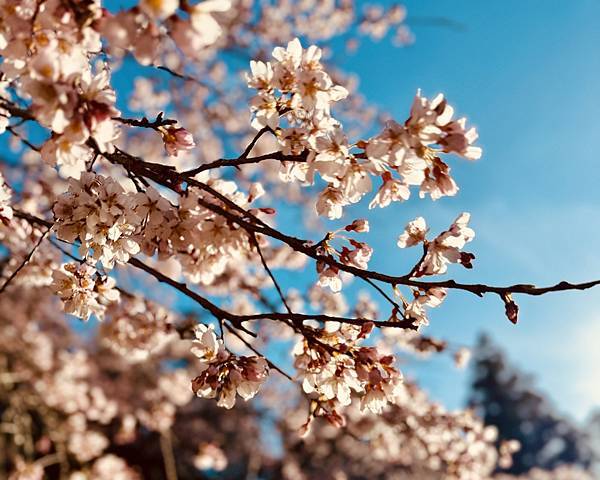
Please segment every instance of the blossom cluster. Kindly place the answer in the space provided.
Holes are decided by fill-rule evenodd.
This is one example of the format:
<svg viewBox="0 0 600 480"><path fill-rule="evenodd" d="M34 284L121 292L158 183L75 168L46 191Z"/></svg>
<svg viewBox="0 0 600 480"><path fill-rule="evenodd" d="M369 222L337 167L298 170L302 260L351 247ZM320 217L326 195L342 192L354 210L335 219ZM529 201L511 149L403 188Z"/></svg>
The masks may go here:
<svg viewBox="0 0 600 480"><path fill-rule="evenodd" d="M404 24L407 14L406 8L402 5L398 4L392 4L389 8L385 8L381 5L370 5L366 10L364 17L361 21L359 27L361 32L376 40L383 38L390 29L394 29L395 33L393 41L398 45L403 45L413 43L413 37L408 27Z"/></svg>
<svg viewBox="0 0 600 480"><path fill-rule="evenodd" d="M250 102L255 128L268 128L275 132L284 155L302 157L283 161L280 175L283 181L300 181L307 184L314 184L316 172L327 183L316 203L317 212L331 219L341 218L344 206L359 202L373 187L372 177L380 177L382 183L369 207L387 207L391 202L407 200L410 196L410 186L419 184L421 198L427 194L433 199L456 194L458 188L450 175L450 168L439 156L444 153L453 153L471 160L480 159L481 149L472 145L478 137L474 128L467 128L465 118L453 119L454 110L440 94L430 101L417 92L409 117L402 125L390 120L381 133L367 140L350 144L339 121L330 115L332 106L347 96L348 92L344 87L334 84L321 63L322 51L313 45L305 51L296 38L284 49L278 46L273 52L274 62L251 62L251 74L247 76L248 86L259 91Z"/></svg>
<svg viewBox="0 0 600 480"><path fill-rule="evenodd" d="M166 35L165 27L156 23L174 14L179 5L179 1L161 2L142 2L140 6L113 15L96 0L81 6L67 6L58 1L46 1L35 7L28 1L11 2L1 5L3 21L0 25L0 54L3 59L0 70L3 76L0 86L0 103L11 100L11 94L6 86L14 83L18 95L31 102L30 111L33 118L50 131L50 136L41 148L42 159L50 166L57 166L62 176L78 178L98 153L112 152L120 133L118 118L120 111L115 107L116 95L111 86L108 66L94 60L96 55L103 50L102 39L107 40L109 49L132 52L141 63L152 64L159 52L159 45ZM172 38L185 49L191 52L216 41L222 30L211 13L227 11L231 5L228 0L214 0L189 7L187 20L173 15L170 31ZM189 133L183 129L168 128L161 131L167 151L170 155L176 155L178 149L186 150L194 145ZM10 110L0 105L0 133L6 128L10 117Z"/></svg>
<svg viewBox="0 0 600 480"><path fill-rule="evenodd" d="M116 181L110 177L84 172L79 180L69 178L69 190L59 197L54 207L55 227L57 234L62 240L81 243L80 253L87 258L100 261L105 268L112 268L115 263L126 263L130 257L141 251L147 255L158 254L161 259L174 256L181 265L184 273L191 282L209 284L224 271L230 261L248 256L252 246L244 230L230 224L225 217L216 214L199 203L207 198L198 188L190 188L177 207L172 204L154 188L150 187L144 192L128 192ZM249 206L250 196L238 191L235 182L216 180L209 182L211 187L241 207ZM253 201L259 197L255 193Z"/></svg>
<svg viewBox="0 0 600 480"><path fill-rule="evenodd" d="M193 343L192 352L200 361L199 369L202 373L192 380L192 389L197 396L205 398L217 398L217 405L230 409L236 404L236 394L248 401L255 396L263 383L268 378L268 366L265 358L256 356L237 356L226 350L222 340L217 338L212 325L199 324L195 330L196 338Z"/></svg>
<svg viewBox="0 0 600 480"><path fill-rule="evenodd" d="M100 152L111 151L119 132L117 125L113 118L120 113L115 106L116 96L109 83L108 70L100 65L96 68L91 62L92 55L102 49L101 36L92 26L102 15L100 2L87 2L85 8L65 8L60 1L47 1L35 7L28 2L5 2L2 15L3 21L0 25L0 55L4 58L0 68L6 81L16 83L18 96L31 100L31 114L42 125L51 131L51 137L42 147L42 157L49 165L58 165L65 176L78 176L85 168L85 162L91 158L90 141ZM3 100L9 100L10 95L6 91L0 94Z"/></svg>
<svg viewBox="0 0 600 480"><path fill-rule="evenodd" d="M42 395L47 406L58 410L70 417L69 427L72 432L82 433L86 431L87 422L96 422L103 425L107 425L116 417L118 410L118 403L99 385L95 385L89 381L94 368L90 357L86 351L82 350L71 352L63 350L54 353L53 365L48 365L46 373L40 376L34 384L35 389ZM100 438L96 433L87 436L93 443L100 444L100 453L106 445L105 440L94 441Z"/></svg>
<svg viewBox="0 0 600 480"><path fill-rule="evenodd" d="M295 358L295 366L303 380L303 389L308 394L314 394L318 400L330 404L323 416L335 422L340 418L336 408L350 405L352 401L352 391L360 400L360 408L375 413L381 413L388 402L394 402L402 381L402 375L394 366L394 356L381 354L375 347L359 345L368 335L374 325L366 323L361 327L345 325L331 325L326 329L316 329L311 331L312 336L306 336L297 343L293 351Z"/></svg>
<svg viewBox="0 0 600 480"><path fill-rule="evenodd" d="M211 284L217 276L221 275L230 263L248 258L253 247L245 230L230 222L226 218L211 211L201 206L199 202L208 198L198 189L192 188L182 200L179 209L179 222L174 229L175 234L171 241L172 247L175 252L184 252L176 256L187 278L194 283ZM259 198L239 191L235 182L217 180L209 183L212 188L242 208L248 208L251 202ZM213 198L209 198L209 202L215 202Z"/></svg>
<svg viewBox="0 0 600 480"><path fill-rule="evenodd" d="M340 125L330 117L330 104L344 99L348 93L344 87L334 84L321 63L321 50L315 45L304 51L298 38L288 43L287 48L277 47L273 50L274 62L251 61L251 75L247 76L248 86L258 90L258 94L252 98L250 104L255 116L253 124L257 129L268 127L274 130L280 125L280 115L289 112L288 119L293 126L283 129L278 135L284 154L300 154L308 144L309 126L319 130L320 123L324 124L325 132L332 127Z"/></svg>
<svg viewBox="0 0 600 480"><path fill-rule="evenodd" d="M398 239L398 247L403 248L414 246L422 243L425 253L414 272L415 277L444 274L447 270L448 264L455 263L461 264L466 268L472 268L472 262L475 257L472 253L461 251L466 244L473 240L475 233L468 225L470 214L462 213L452 224L449 229L443 232L431 241L426 241L427 226L424 219L420 217L410 222Z"/></svg>
<svg viewBox="0 0 600 480"><path fill-rule="evenodd" d="M9 291L19 286L43 288L52 284L54 273L59 270L62 262L61 254L49 244L44 242L44 231L31 225L26 221L15 217L5 223L0 222L0 241L5 249L6 259L0 274L3 283ZM36 248L38 241L42 243ZM31 250L35 250L31 256Z"/></svg>
<svg viewBox="0 0 600 480"><path fill-rule="evenodd" d="M131 362L140 362L145 360L151 355L159 352L178 336L174 328L174 319L172 314L162 306L138 296L124 296L120 302L111 303L106 313L107 319L101 326L100 333L102 343Z"/></svg>
<svg viewBox="0 0 600 480"><path fill-rule="evenodd" d="M97 318L102 319L108 305L114 302L118 302L120 296L119 291L115 289L115 280L110 277L102 277L98 275L95 268L85 263L70 263L62 265L62 269L54 271L51 288L62 300L65 313L71 314L87 321L93 313Z"/></svg>
<svg viewBox="0 0 600 480"><path fill-rule="evenodd" d="M367 220L362 219L358 219L343 228L333 232L329 232L327 236L320 244L317 249L319 254L323 259L318 261L316 265L317 272L319 276L318 284L323 287L329 287L332 292L339 292L342 288L342 280L340 276L340 271L338 267L327 262L325 258L336 260L345 265L363 270L367 269L373 250L367 243L355 240L346 236L349 232L362 233L369 231L369 224ZM343 241L342 248L339 250L332 244L335 239Z"/></svg>
<svg viewBox="0 0 600 480"><path fill-rule="evenodd" d="M139 375L139 369L131 369L128 362L106 350L92 337L93 347L88 349L82 345L76 334L65 328L64 324L56 315L55 303L51 299L49 290L20 285L8 296L0 297L0 360L6 367L0 385L0 402L3 407L3 419L16 427L11 434L32 443L31 436L35 435L35 449L31 452L38 459L33 463L30 455L10 459L15 468L8 477L17 479L46 478L52 474L51 467L43 458L55 450L68 471L69 478L85 480L107 480L112 479L137 480L143 477L122 458L112 453L107 453L109 446L128 444L140 438L142 429L157 431L172 427L175 408L184 406L193 395L189 386L189 375L181 369L162 370L158 361L151 368L153 373L142 379ZM36 429L29 431L24 420L31 414L36 416ZM8 452L11 456L16 452L11 448Z"/></svg>
<svg viewBox="0 0 600 480"><path fill-rule="evenodd" d="M299 440L295 432L295 425L306 415L301 407L287 417L290 430L286 440L287 452L294 452L285 457L287 468L293 471L296 465L300 470L294 479L318 476L320 472L330 472L331 476L343 475L350 471L357 477L372 476L385 479L402 478L409 472L409 478L442 478L450 480L478 480L495 478L493 472L500 459L496 445L499 436L496 427L485 425L471 410L449 412L441 405L430 400L424 392L411 382L405 381L398 387L395 402L378 415L362 412L354 402L344 410L346 425L344 429L335 430L331 423L314 421L306 438ZM501 444L504 451L514 453L516 445ZM300 467L294 462L302 462Z"/></svg>
<svg viewBox="0 0 600 480"><path fill-rule="evenodd" d="M175 0L154 1L150 0L143 0L135 7L121 11L115 14L105 11L99 22L99 30L108 41L110 50L116 55L122 54L123 51L132 53L138 62L149 66L159 55L167 37L171 38L182 52L192 58L197 57L201 50L215 43L222 34L223 28L216 16L231 9L231 0L212 0L197 3L193 5ZM180 16L179 12L186 12Z"/></svg>
<svg viewBox="0 0 600 480"><path fill-rule="evenodd" d="M80 241L80 254L100 261L105 268L113 268L115 261L123 263L140 250L139 244L133 238L142 222L142 218L135 211L137 195L126 192L116 180L89 172L84 172L79 180L70 178L68 191L59 197L53 209L57 234L61 239L70 242Z"/></svg>

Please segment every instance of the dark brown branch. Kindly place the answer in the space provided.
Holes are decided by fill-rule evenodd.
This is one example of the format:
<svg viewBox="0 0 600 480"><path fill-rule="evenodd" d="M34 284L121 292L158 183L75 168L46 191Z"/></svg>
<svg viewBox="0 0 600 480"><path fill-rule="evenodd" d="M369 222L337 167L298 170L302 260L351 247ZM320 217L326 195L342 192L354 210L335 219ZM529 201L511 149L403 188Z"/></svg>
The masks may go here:
<svg viewBox="0 0 600 480"><path fill-rule="evenodd" d="M156 130L160 127L168 126L176 124L178 120L172 119L168 119L163 118L163 112L160 112L157 116L155 120L151 122L145 116L140 120L131 118L113 117L112 119L126 125L143 128L147 128Z"/></svg>
<svg viewBox="0 0 600 480"><path fill-rule="evenodd" d="M522 294L536 296L552 292L572 290L584 290L600 285L600 280L576 284L564 281L548 287L538 287L528 284L516 284L505 287L500 287L482 284L464 284L453 280L435 281L414 280L411 274L395 276L368 270L363 270L353 266L343 264L330 257L320 255L312 242L289 236L267 225L251 213L245 210L226 197L205 184L194 179L190 172L179 173L173 167L150 163L117 149L114 153L102 155L112 163L119 164L137 175L145 177L178 193L183 192L184 183L199 188L222 202L227 209L213 203L199 199L199 203L215 213L221 215L250 232L260 233L285 243L298 252L352 274L360 278L380 281L394 286L403 285L424 290L432 288L443 288L467 291L479 296L492 292L503 298L508 294ZM33 115L26 110L21 109L2 99L0 105L13 115L26 119L36 119ZM91 140L87 143L98 153L97 145ZM238 212L241 216L235 215L234 211Z"/></svg>
<svg viewBox="0 0 600 480"><path fill-rule="evenodd" d="M246 159L256 144L263 135L268 132L274 133L273 129L269 126L265 126L259 130L240 156L239 155L239 159Z"/></svg>
<svg viewBox="0 0 600 480"><path fill-rule="evenodd" d="M161 283L166 283L192 299L213 315L219 321L226 319L230 321L239 329L252 336L256 336L256 334L245 328L238 319L238 316L224 310L192 290L183 283L178 282L165 275L135 258L130 258L128 263L136 268L144 271L152 276Z"/></svg>
<svg viewBox="0 0 600 480"><path fill-rule="evenodd" d="M460 283L453 280L439 281L433 281L413 280L410 275L394 276L373 271L365 270L338 262L331 257L319 255L311 242L286 235L267 225L256 217L207 185L201 183L191 179L190 185L198 186L227 204L227 206L238 211L242 211L250 219L259 221L260 225L253 224L248 220L239 217L213 203L199 201L202 205L214 212L226 217L244 228L264 234L287 244L294 249L310 257L323 262L361 278L377 280L393 285L404 285L426 290L432 288L444 288L462 290L481 296L487 293L494 293L500 295L507 293L515 293L535 296L557 291L574 290L585 290L600 285L600 280L576 284L564 281L548 287L539 287L529 284L516 284L505 287L500 287L481 284L470 284Z"/></svg>
<svg viewBox="0 0 600 480"><path fill-rule="evenodd" d="M21 263L9 277L5 282L0 288L0 295L4 292L9 285L19 273L27 264L31 259L36 250L37 250L46 236L50 229L50 227L43 232L40 237Z"/></svg>
<svg viewBox="0 0 600 480"><path fill-rule="evenodd" d="M16 209L13 209L13 213L15 217L20 218L29 222L30 223L44 226L49 229L53 227L53 222L48 221L44 219Z"/></svg>
<svg viewBox="0 0 600 480"><path fill-rule="evenodd" d="M18 117L24 120L31 120L35 121L36 119L35 117L29 110L21 108L17 106L13 103L0 97L0 107L8 111L12 115L10 116Z"/></svg>
<svg viewBox="0 0 600 480"><path fill-rule="evenodd" d="M413 280L410 275L395 276L363 269L341 263L329 256L320 255L312 242L287 235L267 225L255 216L209 186L184 174L176 172L173 168L158 164L151 164L136 157L128 158L124 152L119 152L126 157L115 158L115 154L105 154L106 158L113 163L124 164L136 170L137 174L143 175L152 180L179 192L183 183L199 188L224 203L228 210L214 203L199 199L199 204L219 215L223 216L250 232L261 233L284 243L301 253L359 277L383 282L394 286L403 285L426 290L432 288L444 288L467 291L482 297L485 293L494 293L500 295L511 293L530 295L540 295L551 292L569 290L585 290L600 284L600 280L576 284L563 281L549 287L538 287L528 284L517 284L505 287L499 287L482 284L472 284L460 283L453 280L437 281ZM236 215L233 211L239 212L242 216Z"/></svg>
<svg viewBox="0 0 600 480"><path fill-rule="evenodd" d="M160 282L168 284L195 301L211 313L218 319L225 319L229 321L237 328L252 336L256 336L256 334L245 328L240 324L248 321L265 319L270 320L277 320L284 321L289 320L295 323L301 323L308 320L315 320L324 322L328 321L344 323L361 326L370 322L379 327L414 328L411 320L404 320L400 322L391 322L332 316L321 314L294 314L273 312L250 315L238 315L224 310L190 289L184 284L176 281L158 271L135 258L130 258L128 263L135 267L148 273Z"/></svg>
<svg viewBox="0 0 600 480"><path fill-rule="evenodd" d="M256 144L263 135L268 132L274 133L272 128L265 126L257 132L240 156L234 159L220 159L184 172L181 174L187 176L194 176L200 172L212 169L232 166L238 168L240 165L258 163L267 160L291 161L296 162L305 162L307 158L307 153L306 151L299 155L285 155L279 151L253 157L249 157L250 152L252 151Z"/></svg>
<svg viewBox="0 0 600 480"><path fill-rule="evenodd" d="M275 370L288 379L293 382L294 380L290 375L283 370L261 353L247 341L243 337L243 336L228 324L226 322L225 328L234 335L249 349L254 353L260 357L264 358L267 363L269 367Z"/></svg>
<svg viewBox="0 0 600 480"><path fill-rule="evenodd" d="M245 328L241 324L248 321L266 319L288 321L294 324L301 323L307 320L315 320L324 322L329 321L352 324L360 326L370 322L379 327L407 328L414 329L411 320L404 320L400 322L391 322L332 316L321 314L314 314L282 313L274 312L251 315L237 315L222 309L197 293L190 289L183 283L178 282L132 256L127 263L146 272L162 283L168 284L196 302L211 313L218 319L224 319L229 321L237 328L255 337L255 333ZM52 223L38 217L19 211L15 211L15 216L22 218L32 223L52 227Z"/></svg>
<svg viewBox="0 0 600 480"><path fill-rule="evenodd" d="M290 315L294 315L288 303L282 290L273 273L269 267L263 254L256 236L253 232L250 237L254 244L256 248L262 263L263 267L271 279L280 298L283 304Z"/></svg>
<svg viewBox="0 0 600 480"><path fill-rule="evenodd" d="M208 170L225 167L238 167L242 165L259 163L263 161L270 160L286 161L299 163L306 162L307 158L307 154L293 155L286 155L279 151L252 157L228 159L220 159L200 166L188 171L182 172L182 175L194 176L199 173Z"/></svg>
<svg viewBox="0 0 600 480"><path fill-rule="evenodd" d="M14 136L25 145L32 150L38 152L42 149L41 148L33 144L26 139L22 137L23 136L12 127L7 125L6 130Z"/></svg>

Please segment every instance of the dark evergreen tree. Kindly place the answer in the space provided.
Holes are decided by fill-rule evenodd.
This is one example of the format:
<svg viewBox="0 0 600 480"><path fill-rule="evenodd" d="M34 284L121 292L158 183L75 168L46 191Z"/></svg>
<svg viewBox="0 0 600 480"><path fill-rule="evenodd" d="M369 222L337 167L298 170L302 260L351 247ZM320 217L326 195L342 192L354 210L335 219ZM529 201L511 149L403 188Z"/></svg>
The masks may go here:
<svg viewBox="0 0 600 480"><path fill-rule="evenodd" d="M484 419L486 424L495 425L499 431L499 440L516 439L521 443L521 449L514 457L513 466L506 471L515 474L521 474L534 467L552 469L561 464L575 464L588 469L594 459L588 436L571 422L557 414L548 400L539 392L534 389L532 377L519 371L508 362L504 354L487 336L483 335L479 340L474 357L474 375L469 402Z"/></svg>

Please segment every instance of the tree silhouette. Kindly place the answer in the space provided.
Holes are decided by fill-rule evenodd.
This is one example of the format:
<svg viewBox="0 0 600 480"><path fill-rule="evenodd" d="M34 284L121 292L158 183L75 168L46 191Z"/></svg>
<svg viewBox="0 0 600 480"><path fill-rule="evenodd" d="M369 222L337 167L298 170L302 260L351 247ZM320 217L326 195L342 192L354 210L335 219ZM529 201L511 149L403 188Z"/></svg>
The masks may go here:
<svg viewBox="0 0 600 480"><path fill-rule="evenodd" d="M476 408L487 424L496 426L499 432L498 441L516 439L521 443L521 449L513 457L513 465L505 471L515 474L521 474L535 467L551 469L563 464L573 464L588 468L591 464L593 455L588 436L567 419L556 413L547 398L533 388L532 377L520 371L511 365L502 351L485 334L479 339L474 358L474 376L469 404Z"/></svg>

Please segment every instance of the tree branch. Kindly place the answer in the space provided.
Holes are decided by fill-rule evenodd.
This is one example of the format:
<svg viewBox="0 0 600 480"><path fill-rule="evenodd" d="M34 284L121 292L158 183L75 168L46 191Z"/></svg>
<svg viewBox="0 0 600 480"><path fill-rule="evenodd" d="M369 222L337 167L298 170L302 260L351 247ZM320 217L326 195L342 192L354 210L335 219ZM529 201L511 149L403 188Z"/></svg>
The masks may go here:
<svg viewBox="0 0 600 480"><path fill-rule="evenodd" d="M504 287L481 284L460 283L453 280L435 281L413 280L411 272L405 275L397 276L362 269L336 261L333 257L318 254L313 242L289 236L269 226L250 212L244 209L206 184L193 178L194 170L181 173L171 166L147 162L140 158L117 149L112 153L100 153L94 141L90 139L87 144L112 163L121 165L137 175L144 177L179 193L183 191L185 184L199 188L224 204L229 211L215 203L199 199L199 204L219 215L223 216L251 233L259 233L280 241L309 257L361 278L378 281L395 286L402 285L425 290L432 288L442 288L466 291L481 297L488 293L498 294L503 300L508 294L520 294L537 296L552 292L572 290L584 290L600 285L600 279L579 284L563 281L547 287L539 287L529 284L516 284ZM0 105L13 115L26 119L36 119L33 115L26 110L21 109L2 99ZM250 158L244 158L242 154L238 159L216 161L219 162L250 161ZM257 161L266 157L254 157L251 161ZM238 212L241 216L236 215L233 211ZM282 155L279 151L278 156Z"/></svg>
<svg viewBox="0 0 600 480"><path fill-rule="evenodd" d="M168 119L163 118L163 112L160 112L157 116L155 120L151 122L144 116L141 120L137 119L118 117L112 117L112 119L126 125L143 128L147 128L156 130L160 127L168 126L176 124L178 120L172 119Z"/></svg>
<svg viewBox="0 0 600 480"><path fill-rule="evenodd" d="M19 273L27 264L31 259L33 255L40 245L50 230L50 227L43 232L40 237L21 263L0 288L0 295L4 292L9 285Z"/></svg>
<svg viewBox="0 0 600 480"><path fill-rule="evenodd" d="M192 176L204 171L225 167L238 167L242 165L259 163L268 160L286 161L299 163L306 162L307 158L307 154L293 155L286 155L279 151L256 156L243 158L240 157L232 159L220 159L181 173L181 175Z"/></svg>
<svg viewBox="0 0 600 480"><path fill-rule="evenodd" d="M493 293L503 297L508 294L522 294L535 296L557 291L589 289L600 284L600 280L576 284L564 281L548 287L538 287L528 284L516 284L505 287L500 287L482 284L459 283L453 280L435 281L413 280L412 271L407 275L396 276L359 268L342 263L329 256L319 254L313 242L289 236L271 227L258 218L206 184L195 179L184 173L179 173L173 168L158 164L151 164L139 158L130 156L126 153L119 151L119 155L105 153L104 156L112 163L122 164L149 179L180 193L184 184L196 187L206 192L224 204L227 209L215 203L199 198L198 203L209 210L230 220L249 232L259 233L280 241L309 257L361 278L379 281L395 286L402 285L425 290L433 288L442 288L467 291L481 297L487 293ZM240 213L240 217L234 211Z"/></svg>
<svg viewBox="0 0 600 480"><path fill-rule="evenodd" d="M279 151L252 157L248 156L256 144L263 135L268 132L275 133L268 125L260 129L239 157L232 159L221 159L208 163L187 171L182 172L181 175L192 177L201 172L212 169L232 166L237 168L241 165L259 163L266 160L273 160L297 162L306 162L309 153L306 150L298 155L286 155Z"/></svg>

